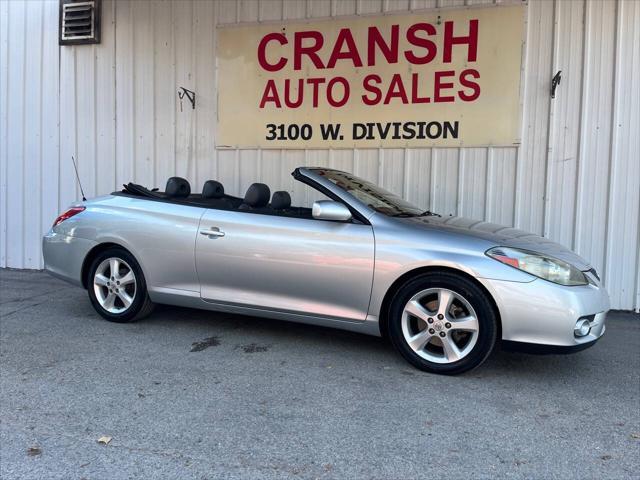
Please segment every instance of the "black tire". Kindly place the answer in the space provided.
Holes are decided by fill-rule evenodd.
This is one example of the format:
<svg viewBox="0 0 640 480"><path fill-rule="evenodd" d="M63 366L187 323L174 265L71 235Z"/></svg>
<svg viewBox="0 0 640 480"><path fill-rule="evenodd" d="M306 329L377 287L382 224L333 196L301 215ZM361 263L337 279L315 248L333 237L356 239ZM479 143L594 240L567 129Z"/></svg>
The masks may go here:
<svg viewBox="0 0 640 480"><path fill-rule="evenodd" d="M390 306L389 312L388 331L389 337L396 350L410 363L418 369L432 373L451 375L463 373L481 365L491 353L495 345L498 331L498 319L492 303L487 294L475 283L462 275L446 272L434 272L420 275L407 282L396 294ZM424 290L433 288L443 288L454 292L465 298L475 311L478 322L478 334L476 342L468 354L459 360L449 363L437 363L423 358L411 348L405 339L402 329L402 319L405 306L413 296Z"/></svg>
<svg viewBox="0 0 640 480"><path fill-rule="evenodd" d="M87 282L87 289L90 300L95 310L104 318L112 322L121 323L127 323L136 321L150 314L153 310L155 306L148 295L145 278L139 264L133 255L123 248L119 247L113 247L105 250L96 256L90 267ZM106 260L111 258L117 258L126 263L131 269L135 276L135 294L131 303L128 308L119 313L113 313L103 308L97 296L94 285L94 280L98 267ZM124 309L124 303L120 304Z"/></svg>

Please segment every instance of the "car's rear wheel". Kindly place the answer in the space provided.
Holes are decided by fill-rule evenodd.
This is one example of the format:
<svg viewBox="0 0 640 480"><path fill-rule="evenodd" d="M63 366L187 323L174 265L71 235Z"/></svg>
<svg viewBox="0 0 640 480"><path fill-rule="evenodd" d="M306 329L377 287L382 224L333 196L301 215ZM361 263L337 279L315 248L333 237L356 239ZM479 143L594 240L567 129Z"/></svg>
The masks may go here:
<svg viewBox="0 0 640 480"><path fill-rule="evenodd" d="M389 336L393 344L403 357L419 369L433 373L450 374L462 373L478 366L485 361L495 346L497 333L497 318L491 302L487 295L478 285L461 275L447 272L435 272L421 275L411 280L398 291L393 300L389 312Z"/></svg>
<svg viewBox="0 0 640 480"><path fill-rule="evenodd" d="M97 312L107 320L120 323L131 322L139 319L151 313L154 305L149 298L143 273L137 261L129 252L122 248L114 247L106 250L97 255L92 262L89 273L88 291L91 302Z"/></svg>

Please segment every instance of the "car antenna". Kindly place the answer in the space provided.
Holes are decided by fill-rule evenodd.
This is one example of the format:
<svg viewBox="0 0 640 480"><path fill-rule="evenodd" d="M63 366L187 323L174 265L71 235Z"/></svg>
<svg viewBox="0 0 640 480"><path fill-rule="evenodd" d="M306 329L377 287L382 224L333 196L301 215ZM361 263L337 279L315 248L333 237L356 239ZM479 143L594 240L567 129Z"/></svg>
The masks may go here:
<svg viewBox="0 0 640 480"><path fill-rule="evenodd" d="M79 176L79 175L76 162L73 155L71 156L74 167L75 172L77 181L81 191L83 201L86 201L86 197L85 197L84 193Z"/></svg>

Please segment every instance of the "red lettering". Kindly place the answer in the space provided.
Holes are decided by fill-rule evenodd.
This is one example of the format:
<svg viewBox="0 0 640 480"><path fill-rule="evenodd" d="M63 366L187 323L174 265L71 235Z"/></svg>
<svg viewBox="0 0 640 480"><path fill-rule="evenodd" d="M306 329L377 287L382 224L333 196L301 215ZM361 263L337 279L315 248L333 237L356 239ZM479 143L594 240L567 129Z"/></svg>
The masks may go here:
<svg viewBox="0 0 640 480"><path fill-rule="evenodd" d="M452 96L444 96L440 94L443 89L452 88L454 84L451 82L444 83L441 81L443 77L450 77L455 75L455 71L442 71L438 72L435 72L434 93L434 102L439 103L452 102L456 99Z"/></svg>
<svg viewBox="0 0 640 480"><path fill-rule="evenodd" d="M284 34L273 32L275 33L270 33L264 36L261 40L258 47L258 60L261 67L265 70L271 72L281 70L287 64L287 58L282 57L274 64L268 63L266 56L266 49L268 42L275 41L281 45L285 45L289 42Z"/></svg>
<svg viewBox="0 0 640 480"><path fill-rule="evenodd" d="M350 94L350 89L348 81L343 77L334 77L328 82L327 87L327 99L329 103L332 107L340 107L346 104L349 98ZM344 91L342 99L337 100L334 95L334 86L338 83L342 83Z"/></svg>
<svg viewBox="0 0 640 480"><path fill-rule="evenodd" d="M284 102L287 107L292 108L296 108L300 106L303 102L304 86L304 80L299 78L298 82L297 93L299 94L296 101L291 100L291 87L292 79L285 79L284 96Z"/></svg>
<svg viewBox="0 0 640 480"><path fill-rule="evenodd" d="M322 47L324 43L324 38L321 32L315 31L304 31L300 32L295 32L294 39L294 70L301 70L302 66L302 57L306 55L317 69L321 69L325 68L322 61L317 53ZM308 46L303 46L303 41L307 39L313 40L313 44Z"/></svg>
<svg viewBox="0 0 640 480"><path fill-rule="evenodd" d="M474 69L467 69L462 71L460 75L460 83L463 87L467 87L473 91L469 94L460 89L458 93L460 97L463 101L472 101L477 99L480 95L480 85L476 82L472 80L468 80L467 77L471 77L476 79L480 79L480 75L478 71Z"/></svg>
<svg viewBox="0 0 640 480"><path fill-rule="evenodd" d="M276 108L281 108L281 104L275 82L272 78L267 83L264 90L261 102L260 103L260 108L264 108L265 104L268 102L273 102Z"/></svg>
<svg viewBox="0 0 640 480"><path fill-rule="evenodd" d="M334 68L337 60L350 59L355 67L362 67L363 65L350 29L346 28L342 28L339 33L331 55L327 64L327 68ZM342 49L346 44L347 50L343 52Z"/></svg>
<svg viewBox="0 0 640 480"><path fill-rule="evenodd" d="M419 74L415 73L412 73L412 99L411 104L430 103L430 97L421 97L418 95L419 91Z"/></svg>
<svg viewBox="0 0 640 480"><path fill-rule="evenodd" d="M368 39L367 62L368 66L372 66L376 64L376 47L378 48L386 60L388 64L394 64L398 62L399 29L399 25L391 25L391 34L390 45L387 43L377 27L371 25L368 29Z"/></svg>
<svg viewBox="0 0 640 480"><path fill-rule="evenodd" d="M437 53L437 45L432 41L417 34L420 32L424 32L429 36L437 34L435 27L433 25L426 23L417 23L408 28L406 35L408 42L414 46L424 48L427 52L422 56L416 55L411 49L404 52L405 57L410 63L420 65L429 63L434 59Z"/></svg>
<svg viewBox="0 0 640 480"><path fill-rule="evenodd" d="M444 50L443 57L443 63L450 63L452 60L452 46L457 45L468 44L467 61L472 62L476 61L477 55L478 33L478 19L473 19L469 21L469 36L453 36L454 21L445 21L443 46Z"/></svg>
<svg viewBox="0 0 640 480"><path fill-rule="evenodd" d="M319 85L325 83L325 78L308 78L307 81L308 84L312 85L313 90L312 91L312 104L313 108L317 108L318 106L319 89Z"/></svg>
<svg viewBox="0 0 640 480"><path fill-rule="evenodd" d="M361 97L364 104L371 106L376 105L379 103L382 97L382 93L379 87L371 84L374 82L379 85L382 81L380 76L376 74L370 74L365 76L363 82L363 87L367 92L375 94L373 98L369 98L366 94Z"/></svg>
<svg viewBox="0 0 640 480"><path fill-rule="evenodd" d="M390 83L389 88L386 95L383 103L386 105L389 104L391 99L396 98L400 98L403 104L408 104L408 98L403 84L401 74L394 74Z"/></svg>

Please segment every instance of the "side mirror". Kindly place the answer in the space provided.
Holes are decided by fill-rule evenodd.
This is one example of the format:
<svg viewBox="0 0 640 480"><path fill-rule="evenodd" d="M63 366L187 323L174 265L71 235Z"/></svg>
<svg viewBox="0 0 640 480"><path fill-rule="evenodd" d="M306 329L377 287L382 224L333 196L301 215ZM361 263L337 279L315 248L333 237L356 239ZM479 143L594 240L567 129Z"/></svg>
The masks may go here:
<svg viewBox="0 0 640 480"><path fill-rule="evenodd" d="M338 202L326 200L315 201L312 208L312 216L316 219L336 221L349 221L352 217L350 210L344 205Z"/></svg>

